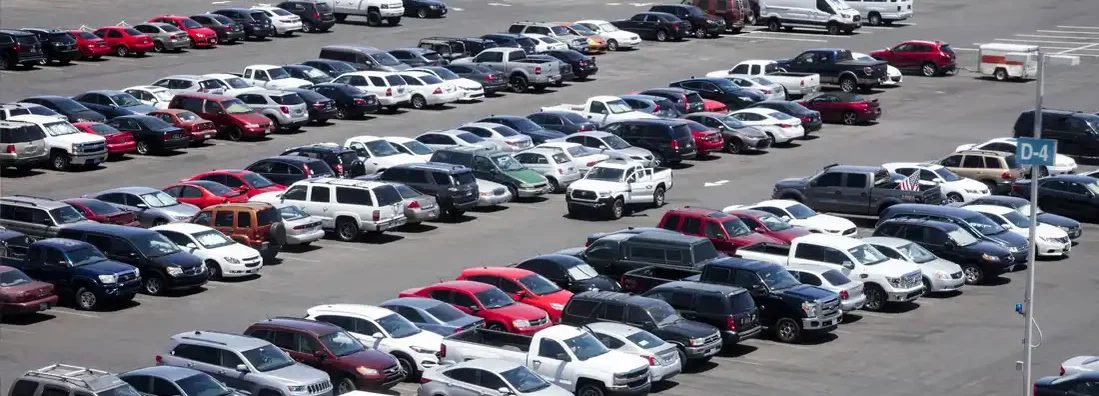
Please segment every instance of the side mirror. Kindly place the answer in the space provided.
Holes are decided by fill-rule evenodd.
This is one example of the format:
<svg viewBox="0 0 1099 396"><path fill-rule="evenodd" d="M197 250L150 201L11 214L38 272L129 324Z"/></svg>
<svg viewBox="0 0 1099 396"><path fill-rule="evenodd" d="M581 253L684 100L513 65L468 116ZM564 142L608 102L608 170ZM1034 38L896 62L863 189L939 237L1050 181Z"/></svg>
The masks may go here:
<svg viewBox="0 0 1099 396"><path fill-rule="evenodd" d="M793 219L789 216L781 216L780 219L787 222L792 220Z"/></svg>
<svg viewBox="0 0 1099 396"><path fill-rule="evenodd" d="M766 294L767 290L764 285L758 284L756 284L751 286L750 291L751 293L759 295L760 294Z"/></svg>
<svg viewBox="0 0 1099 396"><path fill-rule="evenodd" d="M372 337L377 339L384 338L384 335L380 332L376 332L371 335Z"/></svg>
<svg viewBox="0 0 1099 396"><path fill-rule="evenodd" d="M317 350L319 351L314 351L312 354L312 356L322 360L326 358L327 358L327 356L324 351L321 351Z"/></svg>
<svg viewBox="0 0 1099 396"><path fill-rule="evenodd" d="M139 203L135 205L136 208L141 209L143 210L148 209L148 205L147 205L143 203Z"/></svg>
<svg viewBox="0 0 1099 396"><path fill-rule="evenodd" d="M249 372L249 370L247 366L243 364L239 364L234 368L239 372L245 373Z"/></svg>
<svg viewBox="0 0 1099 396"><path fill-rule="evenodd" d="M555 359L563 361L569 361L571 360L568 354L563 352L556 355L555 354Z"/></svg>
<svg viewBox="0 0 1099 396"><path fill-rule="evenodd" d="M515 293L519 300L525 299L527 297L527 293L524 291L519 291Z"/></svg>
<svg viewBox="0 0 1099 396"><path fill-rule="evenodd" d="M761 227L757 227L752 230L757 233L763 233L767 231L763 228Z"/></svg>
<svg viewBox="0 0 1099 396"><path fill-rule="evenodd" d="M850 269L854 269L854 263L851 261L843 261L842 264L843 267L846 268Z"/></svg>
<svg viewBox="0 0 1099 396"><path fill-rule="evenodd" d="M474 305L471 305L467 307L467 308L474 312L476 312L480 311L480 308L478 306Z"/></svg>
<svg viewBox="0 0 1099 396"><path fill-rule="evenodd" d="M601 145L597 147L602 150L607 150L608 148L608 147L604 145Z"/></svg>
<svg viewBox="0 0 1099 396"><path fill-rule="evenodd" d="M952 250L956 248L957 246L956 242L955 242L952 240L948 240L944 243L944 247L949 250Z"/></svg>
<svg viewBox="0 0 1099 396"><path fill-rule="evenodd" d="M496 390L502 395L509 395L513 394L509 388L505 387L501 387Z"/></svg>
<svg viewBox="0 0 1099 396"><path fill-rule="evenodd" d="M183 246L185 247L193 249L197 249L197 246L193 243L188 243Z"/></svg>

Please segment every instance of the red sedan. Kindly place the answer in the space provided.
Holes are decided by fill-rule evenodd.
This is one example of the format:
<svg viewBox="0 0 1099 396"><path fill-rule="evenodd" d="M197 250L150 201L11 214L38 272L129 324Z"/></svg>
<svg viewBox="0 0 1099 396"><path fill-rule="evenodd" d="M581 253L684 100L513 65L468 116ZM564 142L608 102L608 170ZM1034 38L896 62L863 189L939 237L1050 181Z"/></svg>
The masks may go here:
<svg viewBox="0 0 1099 396"><path fill-rule="evenodd" d="M686 119L680 119L688 124L695 142L697 152L699 156L705 156L712 152L716 152L721 151L724 147L724 139L722 134L718 131L694 121Z"/></svg>
<svg viewBox="0 0 1099 396"><path fill-rule="evenodd" d="M154 44L152 37L146 34L140 32L130 27L118 26L107 26L92 32L98 37L105 40L107 45L116 56L123 57L127 57L131 55L142 56L146 53L153 50Z"/></svg>
<svg viewBox="0 0 1099 396"><path fill-rule="evenodd" d="M892 66L903 71L918 71L923 75L929 77L955 72L957 68L956 61L956 54L949 44L941 41L924 41L917 40L904 42L894 47L874 52L868 55L876 59L886 61Z"/></svg>
<svg viewBox="0 0 1099 396"><path fill-rule="evenodd" d="M55 287L51 284L33 280L20 270L12 267L0 266L0 315L11 315L30 314L45 311L57 305L58 297L55 293Z"/></svg>
<svg viewBox="0 0 1099 396"><path fill-rule="evenodd" d="M769 236L782 241L788 244L794 239L798 237L810 234L808 230L800 227L794 226L774 215L765 211L746 209L736 209L738 210L727 211L727 213L737 217L756 232L762 234Z"/></svg>
<svg viewBox="0 0 1099 396"><path fill-rule="evenodd" d="M400 293L398 297L423 297L445 302L468 314L485 319L487 330L504 331L524 335L531 335L552 325L547 313L539 308L523 303L517 302L495 286L479 282L458 280L442 282L428 287L409 289Z"/></svg>
<svg viewBox="0 0 1099 396"><path fill-rule="evenodd" d="M563 309L572 296L572 292L562 289L541 275L528 270L510 267L481 267L464 270L457 279L485 283L496 287L508 294L511 298L521 302L541 309L547 312L554 323L558 323Z"/></svg>
<svg viewBox="0 0 1099 396"><path fill-rule="evenodd" d="M215 170L196 175L180 181L183 182L204 180L219 183L241 192L250 198L263 193L272 192L284 191L288 188L283 185L277 184L266 178L253 172L245 170Z"/></svg>
<svg viewBox="0 0 1099 396"><path fill-rule="evenodd" d="M106 124L95 122L80 122L72 124L83 132L102 136L106 139L108 154L111 157L116 157L136 151L136 141L131 132L120 131Z"/></svg>
<svg viewBox="0 0 1099 396"><path fill-rule="evenodd" d="M191 111L179 109L162 109L147 114L156 117L174 126L181 128L188 134L193 144L199 144L208 139L212 139L217 134L217 130L215 124L200 117Z"/></svg>
<svg viewBox="0 0 1099 396"><path fill-rule="evenodd" d="M882 111L877 99L869 99L857 94L838 92L822 92L808 95L797 103L820 113L822 121L850 125L869 123L880 118Z"/></svg>
<svg viewBox="0 0 1099 396"><path fill-rule="evenodd" d="M75 198L62 200L82 213L87 219L102 223L132 226L140 226L134 213L121 209L109 203L100 200L88 198Z"/></svg>
<svg viewBox="0 0 1099 396"><path fill-rule="evenodd" d="M249 197L242 192L238 191L219 183L205 180L182 182L162 189L165 193L173 197L178 201L194 205L200 208L227 203L243 203L247 202Z"/></svg>
<svg viewBox="0 0 1099 396"><path fill-rule="evenodd" d="M723 113L727 113L728 109L725 104L714 100L707 99L703 99L704 107L704 112Z"/></svg>
<svg viewBox="0 0 1099 396"><path fill-rule="evenodd" d="M167 23L172 25L187 33L191 42L192 47L207 48L213 48L217 46L218 42L217 33L213 30L202 25L188 17L171 15L164 15L149 20L149 22L158 22Z"/></svg>
<svg viewBox="0 0 1099 396"><path fill-rule="evenodd" d="M110 54L111 50L106 41L100 38L91 32L80 30L68 31L76 40L78 49L84 59L99 60L102 56Z"/></svg>

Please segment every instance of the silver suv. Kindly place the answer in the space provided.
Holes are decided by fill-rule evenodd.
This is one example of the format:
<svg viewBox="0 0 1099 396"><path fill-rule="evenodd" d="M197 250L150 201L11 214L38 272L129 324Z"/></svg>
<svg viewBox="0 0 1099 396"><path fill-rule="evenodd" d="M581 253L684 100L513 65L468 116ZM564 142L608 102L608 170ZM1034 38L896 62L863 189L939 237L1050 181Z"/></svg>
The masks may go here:
<svg viewBox="0 0 1099 396"><path fill-rule="evenodd" d="M328 374L324 372L296 362L284 351L264 340L248 336L210 331L192 331L171 336L172 345L167 353L156 356L157 365L186 367L207 373L231 388L248 392L256 396L331 396L333 388Z"/></svg>
<svg viewBox="0 0 1099 396"><path fill-rule="evenodd" d="M20 121L0 121L0 170L9 166L15 167L20 172L29 172L34 166L47 161L48 150L46 148L45 135L41 128L34 124Z"/></svg>
<svg viewBox="0 0 1099 396"><path fill-rule="evenodd" d="M0 197L0 226L36 238L51 238L56 237L61 229L75 225L95 222L86 219L80 211L66 203L48 198L18 195Z"/></svg>
<svg viewBox="0 0 1099 396"><path fill-rule="evenodd" d="M35 370L29 371L15 381L10 389L9 396L63 395L126 396L141 396L138 392L128 384L112 373L95 369L64 364L54 364Z"/></svg>
<svg viewBox="0 0 1099 396"><path fill-rule="evenodd" d="M276 131L294 131L298 130L310 121L306 102L295 93L286 91L265 90L237 93L236 98L266 117L271 119Z"/></svg>

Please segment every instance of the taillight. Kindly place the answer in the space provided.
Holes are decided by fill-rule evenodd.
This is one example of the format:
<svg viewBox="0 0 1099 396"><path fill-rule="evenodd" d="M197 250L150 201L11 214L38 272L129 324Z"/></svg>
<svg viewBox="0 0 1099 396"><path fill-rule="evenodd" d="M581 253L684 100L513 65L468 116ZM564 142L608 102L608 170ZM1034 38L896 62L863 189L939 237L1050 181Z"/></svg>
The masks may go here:
<svg viewBox="0 0 1099 396"><path fill-rule="evenodd" d="M485 77L486 82L487 81L494 81L495 77L493 75L489 75Z"/></svg>
<svg viewBox="0 0 1099 396"><path fill-rule="evenodd" d="M1059 369L1059 375L1063 375L1062 376L1065 374L1065 370L1063 366L1062 365Z"/></svg>
<svg viewBox="0 0 1099 396"><path fill-rule="evenodd" d="M162 363L163 361L163 360L162 356L158 355L155 356L155 361L158 363Z"/></svg>
<svg viewBox="0 0 1099 396"><path fill-rule="evenodd" d="M589 241L585 243L585 247L589 246L591 245L591 241Z"/></svg>
<svg viewBox="0 0 1099 396"><path fill-rule="evenodd" d="M295 230L304 230L310 227L308 226L310 225L304 224L303 225L299 225L292 228Z"/></svg>
<svg viewBox="0 0 1099 396"><path fill-rule="evenodd" d="M1005 171L1001 174L1001 178L1006 180L1010 180L1012 177L1012 175L1010 171Z"/></svg>
<svg viewBox="0 0 1099 396"><path fill-rule="evenodd" d="M336 164L335 169L337 173L342 175L344 172L344 168L342 164Z"/></svg>
<svg viewBox="0 0 1099 396"><path fill-rule="evenodd" d="M414 201L408 205L408 208L413 209L419 209L421 206L418 201Z"/></svg>
<svg viewBox="0 0 1099 396"><path fill-rule="evenodd" d="M320 19L321 16L320 16L319 12L315 11L314 12L314 18Z"/></svg>
<svg viewBox="0 0 1099 396"><path fill-rule="evenodd" d="M1012 187L1012 191L1015 192L1020 192L1018 193L1024 192L1024 190L1023 186L1019 185L1013 185Z"/></svg>
<svg viewBox="0 0 1099 396"><path fill-rule="evenodd" d="M376 221L380 221L380 210L374 210L372 216L372 220L376 222Z"/></svg>
<svg viewBox="0 0 1099 396"><path fill-rule="evenodd" d="M661 106L658 104L656 104L656 108L655 106L654 112L659 112L661 110Z"/></svg>
<svg viewBox="0 0 1099 396"><path fill-rule="evenodd" d="M779 124L778 126L781 128L788 128L792 127L792 125L788 124Z"/></svg>
<svg viewBox="0 0 1099 396"><path fill-rule="evenodd" d="M419 381L422 385L423 384L431 382L431 380L426 378L421 377Z"/></svg>
<svg viewBox="0 0 1099 396"><path fill-rule="evenodd" d="M433 92L434 95L438 95L443 93L443 91L440 86L439 88L436 88Z"/></svg>
<svg viewBox="0 0 1099 396"><path fill-rule="evenodd" d="M731 317L727 317L726 322L726 326L727 330L734 331L736 330L736 326L735 319Z"/></svg>
<svg viewBox="0 0 1099 396"><path fill-rule="evenodd" d="M802 117L802 121L805 122L809 122L813 119L811 117L807 116L806 117Z"/></svg>
<svg viewBox="0 0 1099 396"><path fill-rule="evenodd" d="M598 162L596 161L590 161L592 162L588 162L586 166L589 167L595 166Z"/></svg>
<svg viewBox="0 0 1099 396"><path fill-rule="evenodd" d="M393 95L393 89L391 88L387 88L385 92L385 95L388 97Z"/></svg>
<svg viewBox="0 0 1099 396"><path fill-rule="evenodd" d="M367 104L366 103L366 101L364 99L356 98L353 102L354 104L359 106Z"/></svg>
<svg viewBox="0 0 1099 396"><path fill-rule="evenodd" d="M517 142L507 141L506 144L510 146L516 146L517 144Z"/></svg>
<svg viewBox="0 0 1099 396"><path fill-rule="evenodd" d="M677 140L672 140L671 143L671 148L675 150L677 150L681 147L680 146Z"/></svg>
<svg viewBox="0 0 1099 396"><path fill-rule="evenodd" d="M800 86L803 87L807 84L806 83L805 80L801 80L800 82Z"/></svg>
<svg viewBox="0 0 1099 396"><path fill-rule="evenodd" d="M290 114L290 112L289 107L285 106L280 106L280 111L284 114Z"/></svg>
<svg viewBox="0 0 1099 396"><path fill-rule="evenodd" d="M172 134L168 133L163 133L161 139L164 140L169 140L172 136Z"/></svg>
<svg viewBox="0 0 1099 396"><path fill-rule="evenodd" d="M760 89L760 91L764 94L769 94L772 92L768 89Z"/></svg>
<svg viewBox="0 0 1099 396"><path fill-rule="evenodd" d="M446 357L447 353L447 347L444 343L440 345L440 349L437 356L441 357L439 358ZM454 331L455 334L461 332L462 328L459 328Z"/></svg>
<svg viewBox="0 0 1099 396"><path fill-rule="evenodd" d="M18 44L13 47L13 51L18 52L22 51L22 49L21 45L18 45Z"/></svg>
<svg viewBox="0 0 1099 396"><path fill-rule="evenodd" d="M1032 389L1032 392L1033 396L1037 396L1038 394L1038 389L1037 385L1034 385Z"/></svg>
<svg viewBox="0 0 1099 396"><path fill-rule="evenodd" d="M312 174L312 173L308 165L303 165L304 173L311 176Z"/></svg>
<svg viewBox="0 0 1099 396"><path fill-rule="evenodd" d="M535 70L535 74L538 75L540 75L542 73L542 69L541 66L536 66Z"/></svg>
<svg viewBox="0 0 1099 396"><path fill-rule="evenodd" d="M564 169L558 168L558 171L559 175L564 175L565 173Z"/></svg>
<svg viewBox="0 0 1099 396"><path fill-rule="evenodd" d="M683 102L685 107L689 105L689 101L688 100L687 95L683 95L682 98Z"/></svg>
<svg viewBox="0 0 1099 396"><path fill-rule="evenodd" d="M849 296L849 295L848 291L844 290L841 290L839 293L841 300L848 300Z"/></svg>
<svg viewBox="0 0 1099 396"><path fill-rule="evenodd" d="M650 366L656 366L657 364L654 356L645 356L645 357L648 361Z"/></svg>
<svg viewBox="0 0 1099 396"><path fill-rule="evenodd" d="M313 107L317 109L322 109L326 106L324 104L320 103L317 103L313 104Z"/></svg>
<svg viewBox="0 0 1099 396"><path fill-rule="evenodd" d="M16 147L13 145L8 145L6 148L6 153L11 154L17 153L16 152Z"/></svg>

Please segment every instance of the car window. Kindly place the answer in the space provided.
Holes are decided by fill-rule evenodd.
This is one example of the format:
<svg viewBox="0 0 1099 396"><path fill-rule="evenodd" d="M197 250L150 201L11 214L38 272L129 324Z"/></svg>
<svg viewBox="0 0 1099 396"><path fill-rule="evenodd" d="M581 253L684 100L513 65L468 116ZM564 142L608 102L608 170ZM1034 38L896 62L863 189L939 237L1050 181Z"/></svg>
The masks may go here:
<svg viewBox="0 0 1099 396"><path fill-rule="evenodd" d="M336 203L357 205L374 206L374 202L368 189L338 187L336 190ZM315 191L318 187L313 187Z"/></svg>
<svg viewBox="0 0 1099 396"><path fill-rule="evenodd" d="M962 161L963 155L953 155L948 157L947 157L940 161L939 164L945 167L960 167Z"/></svg>
<svg viewBox="0 0 1099 396"><path fill-rule="evenodd" d="M313 186L310 189L309 201L314 202L324 202L326 203L331 201L331 190L329 187Z"/></svg>
<svg viewBox="0 0 1099 396"><path fill-rule="evenodd" d="M816 187L840 187L842 184L843 173L833 172L828 172L830 173L825 173L818 177L814 182Z"/></svg>
<svg viewBox="0 0 1099 396"><path fill-rule="evenodd" d="M963 161L961 166L964 168L970 168L979 169L984 167L983 157L978 155L966 155Z"/></svg>
<svg viewBox="0 0 1099 396"><path fill-rule="evenodd" d="M566 313L571 316L584 317L589 317L593 314L599 303L594 301L577 299L573 299L567 305Z"/></svg>
<svg viewBox="0 0 1099 396"><path fill-rule="evenodd" d="M620 304L616 303L603 303L603 310L599 316L601 319L610 321L621 322L625 322L625 307Z"/></svg>

